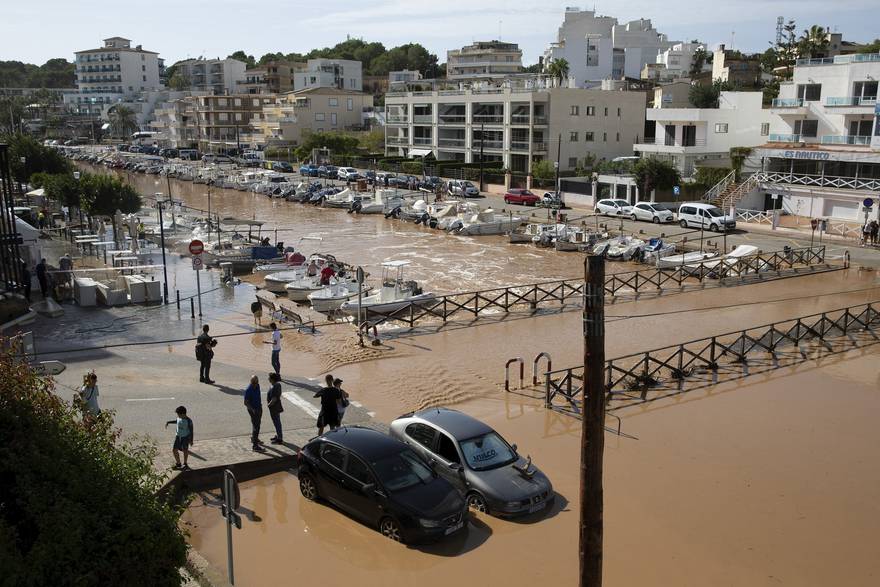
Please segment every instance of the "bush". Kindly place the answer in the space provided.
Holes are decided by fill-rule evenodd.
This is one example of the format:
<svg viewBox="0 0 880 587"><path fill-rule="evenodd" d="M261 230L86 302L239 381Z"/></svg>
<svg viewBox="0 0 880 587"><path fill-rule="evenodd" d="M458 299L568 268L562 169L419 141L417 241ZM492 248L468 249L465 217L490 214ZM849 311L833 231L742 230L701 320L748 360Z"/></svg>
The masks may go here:
<svg viewBox="0 0 880 587"><path fill-rule="evenodd" d="M83 173L79 181L79 185L82 195L83 209L93 215L113 216L117 210L125 213L133 213L139 211L142 205L141 197L133 187L114 176L99 174L93 174Z"/></svg>
<svg viewBox="0 0 880 587"><path fill-rule="evenodd" d="M403 173L414 175L423 174L423 161L406 161L401 163L401 169Z"/></svg>
<svg viewBox="0 0 880 587"><path fill-rule="evenodd" d="M6 137L9 147L9 157L11 170L14 178L19 182L28 182L30 177L34 174L39 173L58 174L72 171L70 162L66 159L55 149L44 146L29 136L17 134ZM20 161L24 157L24 164Z"/></svg>
<svg viewBox="0 0 880 587"><path fill-rule="evenodd" d="M539 179L548 179L555 178L556 170L553 165L553 163L548 160L533 161L532 168L532 176Z"/></svg>
<svg viewBox="0 0 880 587"><path fill-rule="evenodd" d="M0 564L5 585L142 585L171 586L180 584L179 568L185 563L187 546L178 522L179 512L155 496L163 477L152 469L156 448L139 441L121 442L109 411L93 418L78 407L71 407L54 394L53 384L5 352L0 357L0 487Z"/></svg>
<svg viewBox="0 0 880 587"><path fill-rule="evenodd" d="M731 169L727 168L703 167L697 167L694 176L694 183L708 189L715 185L731 172Z"/></svg>

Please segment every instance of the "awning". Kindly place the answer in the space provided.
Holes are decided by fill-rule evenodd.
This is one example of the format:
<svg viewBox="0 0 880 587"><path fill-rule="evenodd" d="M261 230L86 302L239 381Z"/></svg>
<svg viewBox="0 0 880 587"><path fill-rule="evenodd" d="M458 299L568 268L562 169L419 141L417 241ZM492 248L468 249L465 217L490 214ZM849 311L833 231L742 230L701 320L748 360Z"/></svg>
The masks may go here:
<svg viewBox="0 0 880 587"><path fill-rule="evenodd" d="M45 190L42 188L40 188L27 192L27 196L37 197L41 197L45 195Z"/></svg>
<svg viewBox="0 0 880 587"><path fill-rule="evenodd" d="M105 123L101 126L101 130L104 131L108 130L110 127L110 123Z"/></svg>
<svg viewBox="0 0 880 587"><path fill-rule="evenodd" d="M415 148L409 150L409 156L414 157L423 157L431 154L433 152L429 149L423 149Z"/></svg>

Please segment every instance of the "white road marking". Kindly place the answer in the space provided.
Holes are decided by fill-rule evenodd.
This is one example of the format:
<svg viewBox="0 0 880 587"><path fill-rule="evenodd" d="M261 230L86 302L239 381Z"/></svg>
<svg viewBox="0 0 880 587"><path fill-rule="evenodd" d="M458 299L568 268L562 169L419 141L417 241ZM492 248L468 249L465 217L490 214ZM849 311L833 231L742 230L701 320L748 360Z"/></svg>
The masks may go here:
<svg viewBox="0 0 880 587"><path fill-rule="evenodd" d="M320 410L315 406L293 392L285 392L281 395L290 402L304 411L310 416L316 418L319 416Z"/></svg>
<svg viewBox="0 0 880 587"><path fill-rule="evenodd" d="M372 411L368 411L367 414L370 418L375 417L375 415L376 413Z"/></svg>
<svg viewBox="0 0 880 587"><path fill-rule="evenodd" d="M126 399L125 401L129 402L148 401L174 400L174 397L156 397L152 398L140 398Z"/></svg>

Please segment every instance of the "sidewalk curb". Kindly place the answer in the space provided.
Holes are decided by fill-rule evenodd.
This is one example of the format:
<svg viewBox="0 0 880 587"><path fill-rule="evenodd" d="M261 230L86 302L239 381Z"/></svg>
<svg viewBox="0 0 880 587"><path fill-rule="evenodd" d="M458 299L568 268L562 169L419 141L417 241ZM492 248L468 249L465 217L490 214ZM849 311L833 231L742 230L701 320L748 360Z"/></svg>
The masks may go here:
<svg viewBox="0 0 880 587"><path fill-rule="evenodd" d="M213 566L194 548L190 547L187 553L187 560L184 567L202 587L232 587L232 585L221 571Z"/></svg>

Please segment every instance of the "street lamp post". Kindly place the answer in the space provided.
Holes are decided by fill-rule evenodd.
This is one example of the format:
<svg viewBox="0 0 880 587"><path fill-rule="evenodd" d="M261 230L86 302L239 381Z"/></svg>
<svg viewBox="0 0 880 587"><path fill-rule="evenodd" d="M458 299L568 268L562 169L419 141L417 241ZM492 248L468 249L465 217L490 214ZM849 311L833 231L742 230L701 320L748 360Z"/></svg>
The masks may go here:
<svg viewBox="0 0 880 587"><path fill-rule="evenodd" d="M82 198L81 187L78 191L78 205L77 205L79 216L79 226L80 232L82 235L83 225L82 202ZM73 175L75 180L79 181L81 176L81 172L77 171L73 173ZM71 241L73 241L72 231L68 231L71 236ZM70 216L68 212L68 218Z"/></svg>
<svg viewBox="0 0 880 587"><path fill-rule="evenodd" d="M164 202L160 199L163 194L161 193L155 193L158 208L160 231L160 244L162 251L163 272L164 280L164 285L163 289L164 297L164 303L168 304L168 283L167 272L166 255L164 234L163 217L162 213Z"/></svg>

